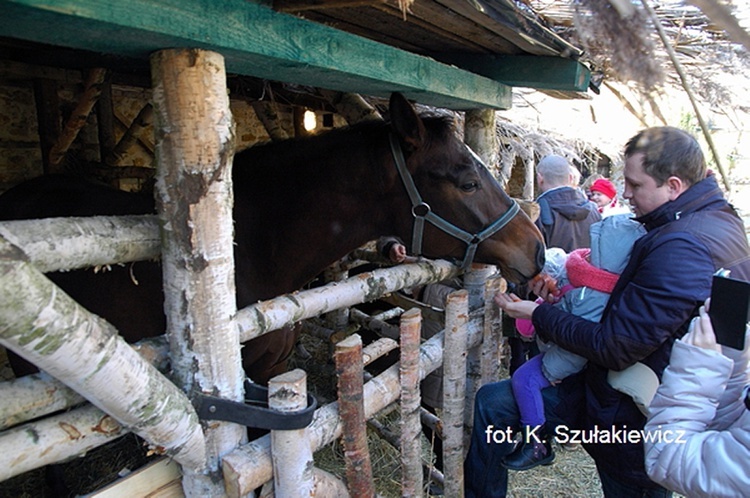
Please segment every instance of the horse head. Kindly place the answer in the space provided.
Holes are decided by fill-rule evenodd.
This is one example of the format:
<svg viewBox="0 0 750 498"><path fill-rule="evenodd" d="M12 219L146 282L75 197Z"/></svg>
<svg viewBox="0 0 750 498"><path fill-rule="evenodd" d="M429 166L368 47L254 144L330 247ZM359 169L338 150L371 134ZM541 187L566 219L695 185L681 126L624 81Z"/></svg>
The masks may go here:
<svg viewBox="0 0 750 498"><path fill-rule="evenodd" d="M457 258L467 267L472 261L499 266L503 276L512 282L523 283L538 273L544 264L544 245L542 235L531 220L505 192L478 156L458 138L451 122L445 118L421 118L402 95L394 93L390 101L392 153L408 197L401 196L411 206L412 218L405 216L399 221L400 236L410 247L411 252L433 258Z"/></svg>

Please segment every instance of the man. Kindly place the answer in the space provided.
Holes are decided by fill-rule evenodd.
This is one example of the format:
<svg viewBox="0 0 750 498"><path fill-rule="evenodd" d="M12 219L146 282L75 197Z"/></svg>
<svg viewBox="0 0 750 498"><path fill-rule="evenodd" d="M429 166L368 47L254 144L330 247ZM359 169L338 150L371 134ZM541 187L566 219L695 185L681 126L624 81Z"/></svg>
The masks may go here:
<svg viewBox="0 0 750 498"><path fill-rule="evenodd" d="M541 193L537 198L537 202L540 206L540 217L535 221L544 237L547 247L560 247L566 252L590 246L589 228L594 223L602 219L596 207L577 186L577 182L573 173L573 169L565 158L555 155L550 155L543 158L537 165L537 183Z"/></svg>
<svg viewBox="0 0 750 498"><path fill-rule="evenodd" d="M513 302L509 296L497 295L495 301L513 317L531 319L538 335L588 359L589 363L583 372L543 391L548 431L561 443L579 434L588 453L595 459L605 497L645 496L652 497L671 496L670 492L650 480L644 469L643 441L639 438L646 419L631 397L612 388L607 381L608 372L622 370L639 361L660 377L668 362L673 342L686 332L690 320L710 293L712 275L719 268L729 269L733 278L750 280L750 251L742 222L723 196L713 175L707 175L703 155L695 139L680 129L667 127L645 129L627 142L625 150L625 195L647 232L634 246L630 261L617 282L600 322L596 323L571 315L546 303L538 304L528 301ZM495 431L518 427L518 415L508 381L485 385L477 394L473 435L465 465L466 497L505 497L507 486L507 472L498 462L514 448ZM533 291L545 297L540 282L532 286Z"/></svg>
<svg viewBox="0 0 750 498"><path fill-rule="evenodd" d="M580 179L580 172L563 157L556 155L548 155L537 164L537 183L541 193L536 200L540 208L540 215L535 222L542 233L547 247L558 247L569 253L573 250L590 247L590 226L602 219L596 205L590 201L578 186ZM530 357L538 353L537 343L524 341L516 334L511 321L504 317L504 326L510 350L510 364L509 371L511 375ZM519 289L519 295L526 290Z"/></svg>

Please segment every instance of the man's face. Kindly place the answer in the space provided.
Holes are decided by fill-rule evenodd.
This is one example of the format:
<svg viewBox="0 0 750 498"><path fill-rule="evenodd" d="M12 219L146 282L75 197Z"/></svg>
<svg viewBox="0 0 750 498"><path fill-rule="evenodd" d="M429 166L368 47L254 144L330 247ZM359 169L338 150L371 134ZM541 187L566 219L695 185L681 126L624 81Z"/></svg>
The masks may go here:
<svg viewBox="0 0 750 498"><path fill-rule="evenodd" d="M662 186L657 186L656 180L644 172L643 165L643 153L637 153L626 158L624 169L625 189L624 187L623 197L628 200L635 213L636 217L639 217L649 213L672 199L674 194L673 189L669 186L669 182L665 182Z"/></svg>

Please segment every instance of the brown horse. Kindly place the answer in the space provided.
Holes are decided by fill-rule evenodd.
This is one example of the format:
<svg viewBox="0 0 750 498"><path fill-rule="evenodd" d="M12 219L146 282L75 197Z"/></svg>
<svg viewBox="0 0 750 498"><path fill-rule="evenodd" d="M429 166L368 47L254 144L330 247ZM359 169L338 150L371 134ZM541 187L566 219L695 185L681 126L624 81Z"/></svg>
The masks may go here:
<svg viewBox="0 0 750 498"><path fill-rule="evenodd" d="M333 262L368 241L384 235L396 235L405 240L419 240L425 256L433 258L454 258L498 265L506 279L523 283L540 272L544 257L542 237L534 225L501 188L476 155L457 138L450 119L442 118L420 118L404 97L395 93L390 100L390 122L372 122L325 133L314 137L254 147L235 155L233 170L237 304L240 308L300 288ZM164 333L166 326L162 306L161 272L158 263L141 262L98 274L88 270L49 274L50 278L81 304L111 322L128 342ZM22 184L0 196L0 219L24 219L63 216L142 214L154 212L152 197L118 191L75 178L47 176ZM283 370L297 336L289 330L278 330L249 342L243 350L243 365L249 378L262 383ZM413 229L415 220L426 223L418 235ZM30 372L13 361L17 374Z"/></svg>

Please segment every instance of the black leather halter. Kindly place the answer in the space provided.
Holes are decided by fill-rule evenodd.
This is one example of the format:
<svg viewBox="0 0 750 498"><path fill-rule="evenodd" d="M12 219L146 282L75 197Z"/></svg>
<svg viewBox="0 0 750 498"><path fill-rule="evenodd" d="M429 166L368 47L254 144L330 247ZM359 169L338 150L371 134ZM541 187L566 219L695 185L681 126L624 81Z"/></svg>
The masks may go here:
<svg viewBox="0 0 750 498"><path fill-rule="evenodd" d="M425 221L429 222L444 232L466 243L467 247L461 267L464 271L471 265L479 244L496 233L507 225L521 209L514 199L508 210L495 221L477 233L471 234L451 223L433 212L428 204L423 201L406 166L404 156L396 136L392 132L389 137L392 154L400 176L409 196L412 206L412 213L414 220L411 251L417 256L421 255L422 241Z"/></svg>

